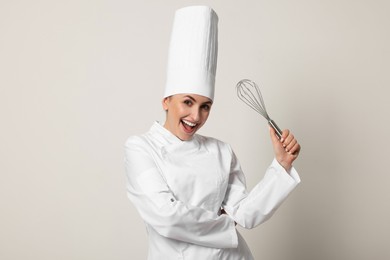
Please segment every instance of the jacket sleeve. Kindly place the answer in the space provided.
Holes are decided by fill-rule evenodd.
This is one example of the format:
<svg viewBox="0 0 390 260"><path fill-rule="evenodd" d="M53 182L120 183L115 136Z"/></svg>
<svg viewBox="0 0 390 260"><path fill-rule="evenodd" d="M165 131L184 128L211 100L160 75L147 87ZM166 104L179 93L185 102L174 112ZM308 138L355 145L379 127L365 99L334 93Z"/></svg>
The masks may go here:
<svg viewBox="0 0 390 260"><path fill-rule="evenodd" d="M125 164L127 180L127 194L129 198L134 204L144 221L157 231L161 235L169 238L199 245L208 247L221 248L233 248L237 247L238 241L234 222L228 215L222 215L218 216L216 213L197 207L192 206L176 199L160 172L145 144L141 142L136 138L129 138L125 146Z"/></svg>
<svg viewBox="0 0 390 260"><path fill-rule="evenodd" d="M265 174L262 180L248 193L246 187L245 178L235 154L232 151L232 156L231 169L229 178L229 182L225 198L223 203L223 207L227 214L231 216L239 226L250 229L264 222L269 219L289 194L297 185L300 181L299 175L293 167L288 174L275 158L265 173Z"/></svg>

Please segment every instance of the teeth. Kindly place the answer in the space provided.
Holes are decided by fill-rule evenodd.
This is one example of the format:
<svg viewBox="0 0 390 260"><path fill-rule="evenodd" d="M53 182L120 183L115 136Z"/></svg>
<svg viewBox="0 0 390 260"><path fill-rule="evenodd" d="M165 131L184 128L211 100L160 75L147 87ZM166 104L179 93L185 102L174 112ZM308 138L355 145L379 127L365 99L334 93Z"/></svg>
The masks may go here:
<svg viewBox="0 0 390 260"><path fill-rule="evenodd" d="M191 127L197 126L196 125L195 123L188 122L190 121L182 120L183 122Z"/></svg>

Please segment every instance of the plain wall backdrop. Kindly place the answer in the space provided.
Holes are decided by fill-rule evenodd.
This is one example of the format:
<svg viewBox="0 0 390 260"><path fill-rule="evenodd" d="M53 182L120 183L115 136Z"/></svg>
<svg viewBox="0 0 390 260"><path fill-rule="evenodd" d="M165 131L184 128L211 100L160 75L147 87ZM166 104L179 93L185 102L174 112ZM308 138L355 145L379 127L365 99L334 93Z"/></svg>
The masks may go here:
<svg viewBox="0 0 390 260"><path fill-rule="evenodd" d="M62 1L36 0L0 0L0 259L9 260L108 260L147 259L147 235L142 221L134 207L125 195L124 143L128 136L146 132L155 120L164 121L164 113L161 108L169 40L174 11L178 8L193 4L206 4L214 8L219 16L219 55L216 86L216 98L209 120L200 133L218 138L231 144L239 158L247 178L248 188L252 188L260 179L273 157L266 121L238 100L235 91L235 85L241 78L251 78L260 84L269 113L282 128L291 128L303 147L295 166L303 179L301 184L268 222L252 230L241 230L257 259L280 260L390 260L390 193L389 188L390 78L390 2L385 0L341 0L317 1L305 0L181 1L78 0Z"/></svg>

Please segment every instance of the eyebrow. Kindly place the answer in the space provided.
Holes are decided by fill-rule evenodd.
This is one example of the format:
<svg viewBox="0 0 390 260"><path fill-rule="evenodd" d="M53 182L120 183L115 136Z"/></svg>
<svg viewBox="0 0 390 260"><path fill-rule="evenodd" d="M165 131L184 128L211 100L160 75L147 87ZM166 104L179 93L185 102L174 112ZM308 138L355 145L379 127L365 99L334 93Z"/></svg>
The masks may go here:
<svg viewBox="0 0 390 260"><path fill-rule="evenodd" d="M184 96L184 98L190 98L192 101L197 102L197 100L193 97L189 95L185 95L187 96ZM212 101L205 101L207 102L203 102L202 104L212 104Z"/></svg>

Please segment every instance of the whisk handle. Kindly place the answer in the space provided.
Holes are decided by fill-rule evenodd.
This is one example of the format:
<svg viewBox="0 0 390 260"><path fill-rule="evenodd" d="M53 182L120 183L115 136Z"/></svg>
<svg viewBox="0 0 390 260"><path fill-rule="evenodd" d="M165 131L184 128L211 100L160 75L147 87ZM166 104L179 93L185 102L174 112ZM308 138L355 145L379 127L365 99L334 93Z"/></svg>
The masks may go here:
<svg viewBox="0 0 390 260"><path fill-rule="evenodd" d="M274 122L271 118L268 122L270 126L274 129L279 139L281 138L282 134L282 132L275 122Z"/></svg>

